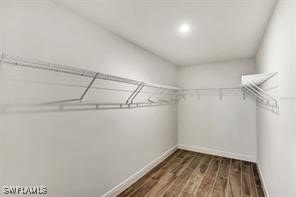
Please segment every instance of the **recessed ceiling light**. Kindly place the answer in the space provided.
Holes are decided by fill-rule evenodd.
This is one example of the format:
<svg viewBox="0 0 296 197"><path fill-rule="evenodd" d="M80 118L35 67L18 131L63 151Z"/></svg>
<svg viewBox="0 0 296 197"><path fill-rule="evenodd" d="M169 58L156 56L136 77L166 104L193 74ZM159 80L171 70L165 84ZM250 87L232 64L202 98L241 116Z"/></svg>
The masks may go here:
<svg viewBox="0 0 296 197"><path fill-rule="evenodd" d="M190 32L191 28L189 24L182 24L181 26L180 24L179 31L181 33L186 33Z"/></svg>

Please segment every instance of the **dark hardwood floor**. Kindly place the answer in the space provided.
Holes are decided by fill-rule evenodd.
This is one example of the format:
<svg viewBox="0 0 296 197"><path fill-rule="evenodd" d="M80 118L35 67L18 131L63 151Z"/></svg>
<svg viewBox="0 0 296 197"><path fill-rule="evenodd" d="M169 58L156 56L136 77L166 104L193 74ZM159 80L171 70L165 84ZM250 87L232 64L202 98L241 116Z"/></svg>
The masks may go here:
<svg viewBox="0 0 296 197"><path fill-rule="evenodd" d="M205 197L264 197L264 195L256 165L255 163L248 162L216 156L192 152L179 149L135 183L119 195L117 196L126 197L139 197L148 196L152 197L165 196L194 197L192 196Z"/></svg>

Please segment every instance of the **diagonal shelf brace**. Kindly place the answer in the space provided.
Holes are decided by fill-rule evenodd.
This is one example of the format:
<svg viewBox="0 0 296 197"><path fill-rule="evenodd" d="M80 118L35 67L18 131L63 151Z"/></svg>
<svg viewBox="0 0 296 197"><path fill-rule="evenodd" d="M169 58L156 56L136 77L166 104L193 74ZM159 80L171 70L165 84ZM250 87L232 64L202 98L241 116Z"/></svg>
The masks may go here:
<svg viewBox="0 0 296 197"><path fill-rule="evenodd" d="M85 96L91 87L92 85L95 81L99 73L96 73L92 80L91 81L88 86L83 93L79 100L82 101Z"/></svg>
<svg viewBox="0 0 296 197"><path fill-rule="evenodd" d="M141 90L143 88L144 84L145 83L140 83L137 87L128 98L126 101L126 104L131 104L133 100Z"/></svg>
<svg viewBox="0 0 296 197"><path fill-rule="evenodd" d="M131 99L130 102L131 103L133 103L134 100L139 93L140 93L144 86L143 82L141 86Z"/></svg>
<svg viewBox="0 0 296 197"><path fill-rule="evenodd" d="M263 89L258 86L253 82L250 83L255 87L255 88L258 92L262 92L265 96L266 97L267 97L271 100L277 105L277 100L264 91Z"/></svg>
<svg viewBox="0 0 296 197"><path fill-rule="evenodd" d="M43 103L41 104L54 104L65 103L70 102L79 101L81 102L91 87L92 85L95 81L97 77L98 73L93 77L93 78L83 93L80 98L68 99L55 101Z"/></svg>

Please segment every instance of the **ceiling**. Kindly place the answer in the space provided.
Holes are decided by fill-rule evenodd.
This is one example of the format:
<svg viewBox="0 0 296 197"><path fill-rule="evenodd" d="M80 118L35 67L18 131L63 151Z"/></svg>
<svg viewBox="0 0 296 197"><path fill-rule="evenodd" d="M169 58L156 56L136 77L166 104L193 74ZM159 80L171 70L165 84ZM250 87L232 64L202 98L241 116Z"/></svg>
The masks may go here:
<svg viewBox="0 0 296 197"><path fill-rule="evenodd" d="M96 0L89 1L75 0L60 0L59 2L65 7L94 22L110 31L131 42L179 66L186 66L233 59L246 58L254 57L272 12L275 0L174 0ZM192 30L185 34L181 34L178 30L179 26L184 23L189 24Z"/></svg>

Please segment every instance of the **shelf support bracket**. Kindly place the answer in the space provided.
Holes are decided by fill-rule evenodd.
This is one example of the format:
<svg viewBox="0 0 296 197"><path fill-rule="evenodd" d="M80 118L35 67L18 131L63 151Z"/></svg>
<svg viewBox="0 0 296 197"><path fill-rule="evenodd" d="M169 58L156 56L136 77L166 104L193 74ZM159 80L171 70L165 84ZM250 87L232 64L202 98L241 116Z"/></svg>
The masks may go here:
<svg viewBox="0 0 296 197"><path fill-rule="evenodd" d="M88 86L83 93L79 100L82 101L85 96L89 90L96 79L99 73L96 73L92 80L91 81Z"/></svg>
<svg viewBox="0 0 296 197"><path fill-rule="evenodd" d="M135 98L137 96L144 86L144 84L142 81L132 93L126 101L126 104L130 104L134 102L133 101Z"/></svg>

